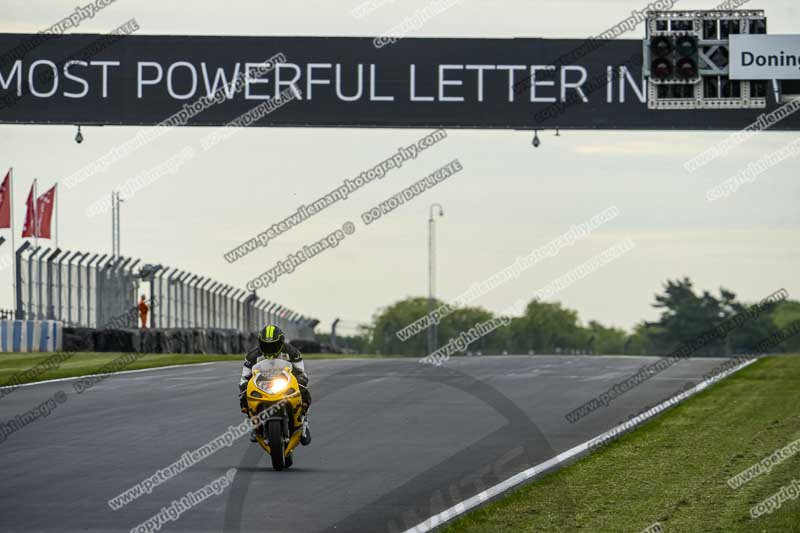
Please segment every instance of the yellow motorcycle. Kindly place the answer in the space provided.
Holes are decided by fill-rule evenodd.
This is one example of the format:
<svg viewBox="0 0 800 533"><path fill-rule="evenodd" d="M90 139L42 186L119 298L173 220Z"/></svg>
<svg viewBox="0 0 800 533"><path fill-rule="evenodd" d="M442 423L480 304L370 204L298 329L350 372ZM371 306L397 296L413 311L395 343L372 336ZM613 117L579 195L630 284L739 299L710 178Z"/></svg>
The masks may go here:
<svg viewBox="0 0 800 533"><path fill-rule="evenodd" d="M274 470L280 471L293 465L292 451L298 446L302 433L304 414L298 381L292 372L292 364L282 359L265 359L252 367L252 375L247 385L246 396L250 418L260 422L253 425L257 442L269 454Z"/></svg>

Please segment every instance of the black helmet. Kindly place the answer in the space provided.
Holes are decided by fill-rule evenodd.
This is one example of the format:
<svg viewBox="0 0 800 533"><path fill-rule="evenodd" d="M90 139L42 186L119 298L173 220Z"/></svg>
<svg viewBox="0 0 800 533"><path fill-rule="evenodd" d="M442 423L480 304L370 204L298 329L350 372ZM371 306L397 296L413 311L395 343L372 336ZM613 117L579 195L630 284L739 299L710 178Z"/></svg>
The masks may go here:
<svg viewBox="0 0 800 533"><path fill-rule="evenodd" d="M278 355L283 348L285 339L283 331L278 326L272 325L267 325L260 330L258 337L260 352L266 357L274 357Z"/></svg>

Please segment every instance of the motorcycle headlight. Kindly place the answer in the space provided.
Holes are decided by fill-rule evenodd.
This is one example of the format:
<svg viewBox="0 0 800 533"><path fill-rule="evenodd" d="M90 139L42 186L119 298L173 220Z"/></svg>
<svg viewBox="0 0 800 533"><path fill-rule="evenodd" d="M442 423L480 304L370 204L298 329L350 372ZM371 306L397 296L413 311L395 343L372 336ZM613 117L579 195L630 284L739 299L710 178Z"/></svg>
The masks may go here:
<svg viewBox="0 0 800 533"><path fill-rule="evenodd" d="M265 391L269 394L276 394L281 392L285 390L289 385L289 381L284 377L279 377L271 380L266 383Z"/></svg>

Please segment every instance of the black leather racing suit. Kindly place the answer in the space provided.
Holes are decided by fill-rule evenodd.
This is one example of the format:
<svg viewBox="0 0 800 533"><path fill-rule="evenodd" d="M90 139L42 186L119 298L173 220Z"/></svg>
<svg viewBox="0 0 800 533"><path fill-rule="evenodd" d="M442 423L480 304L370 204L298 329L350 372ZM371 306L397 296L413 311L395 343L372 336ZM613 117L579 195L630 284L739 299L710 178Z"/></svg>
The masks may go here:
<svg viewBox="0 0 800 533"><path fill-rule="evenodd" d="M303 402L307 404L306 411L311 403L311 397L308 388L309 379L305 369L301 352L296 348L287 342L285 342L280 354L277 357L285 360L291 363L293 368L292 372L297 379L300 386L300 391ZM243 366L241 380L239 384L239 392L240 406L243 410L247 408L247 403L245 395L247 384L252 374L252 368L256 363L265 359L258 346L247 353Z"/></svg>

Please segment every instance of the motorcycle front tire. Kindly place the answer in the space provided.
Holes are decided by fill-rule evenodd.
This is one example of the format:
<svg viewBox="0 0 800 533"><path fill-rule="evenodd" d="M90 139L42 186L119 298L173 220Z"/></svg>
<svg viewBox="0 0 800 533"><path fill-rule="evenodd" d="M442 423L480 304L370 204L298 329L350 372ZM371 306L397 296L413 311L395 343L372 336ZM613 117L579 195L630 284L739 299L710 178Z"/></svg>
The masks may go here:
<svg viewBox="0 0 800 533"><path fill-rule="evenodd" d="M284 445L282 426L282 420L269 420L267 424L268 443L270 448L272 465L274 470L281 471L285 468Z"/></svg>

